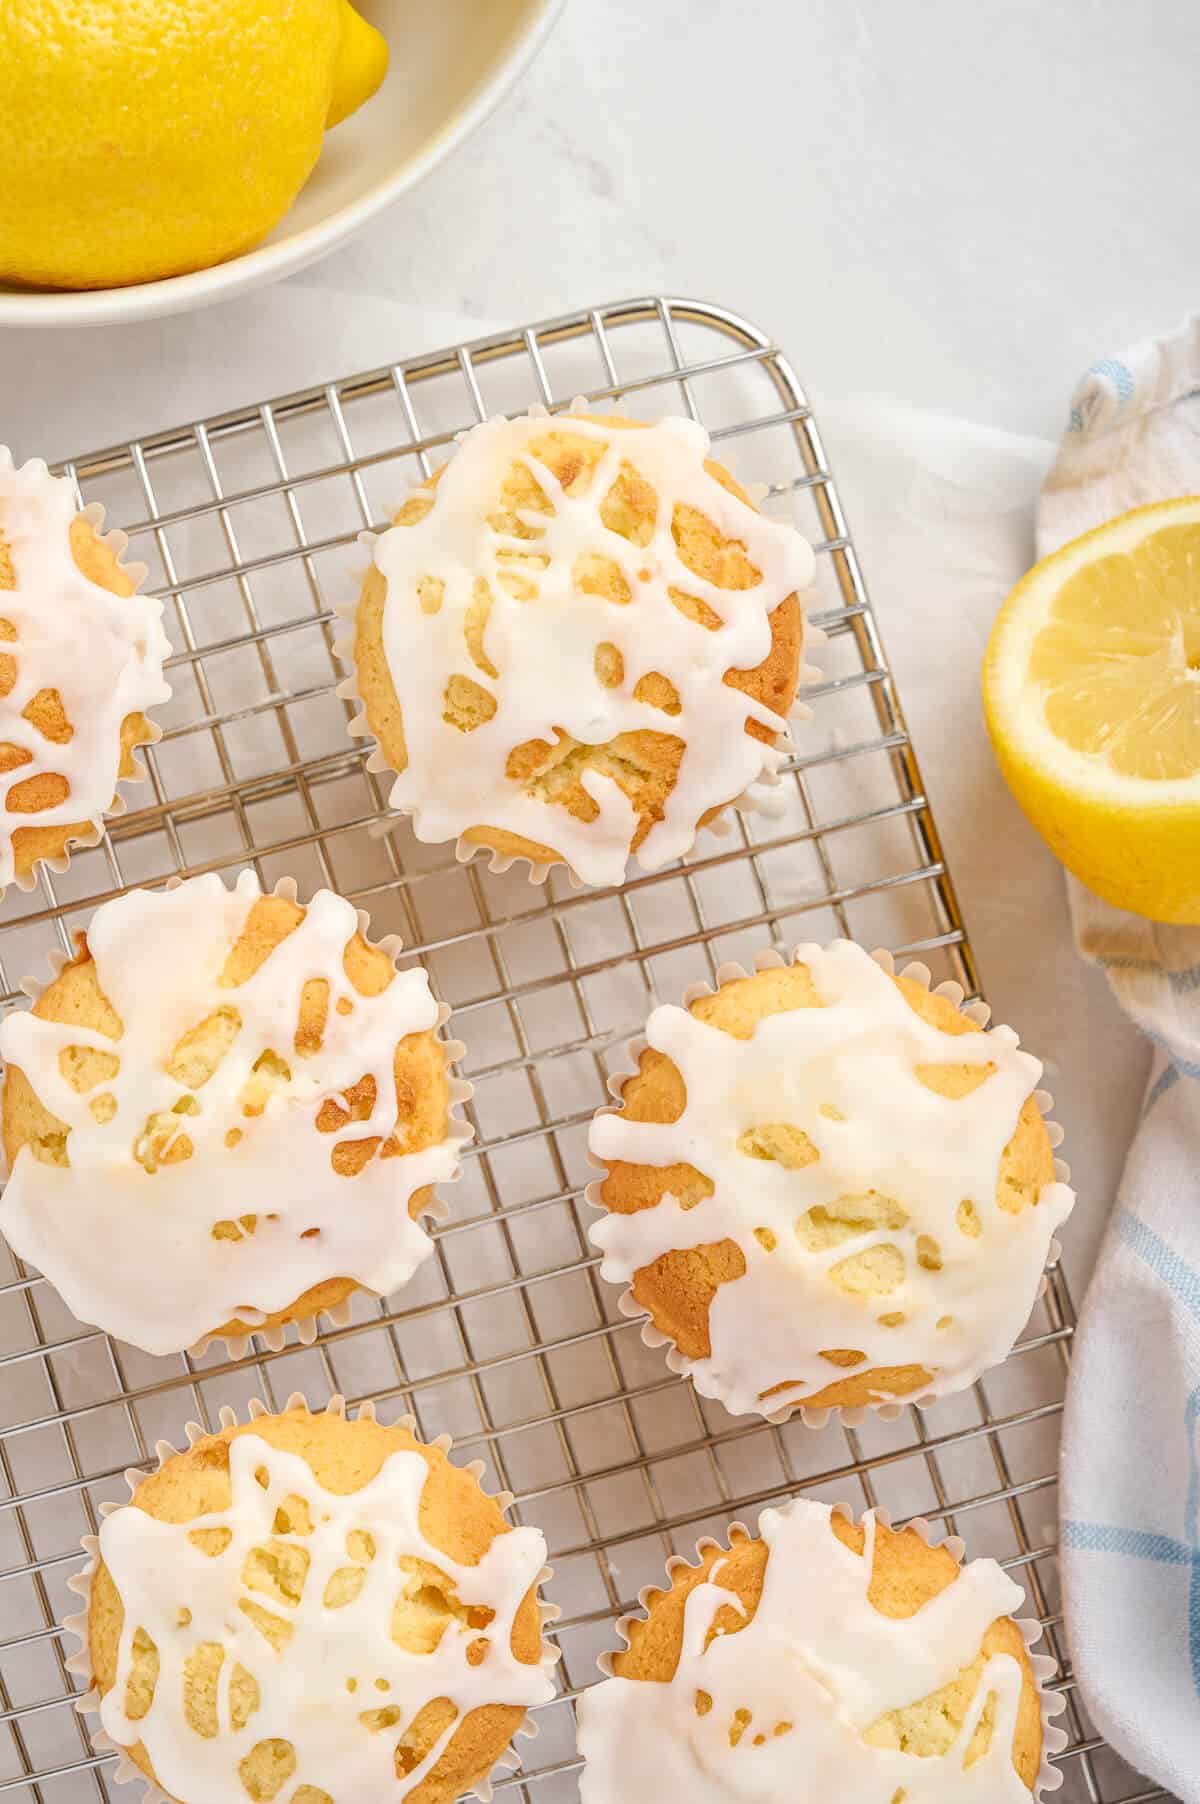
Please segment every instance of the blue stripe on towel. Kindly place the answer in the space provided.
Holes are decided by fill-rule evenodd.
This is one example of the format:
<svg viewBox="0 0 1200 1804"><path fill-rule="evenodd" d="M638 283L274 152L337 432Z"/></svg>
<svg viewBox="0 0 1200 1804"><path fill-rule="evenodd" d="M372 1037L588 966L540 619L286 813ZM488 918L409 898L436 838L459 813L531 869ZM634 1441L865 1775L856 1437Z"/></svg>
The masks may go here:
<svg viewBox="0 0 1200 1804"><path fill-rule="evenodd" d="M1196 1692L1200 1697L1200 1386L1187 1399L1184 1423L1189 1455L1190 1473L1184 1513L1185 1541L1154 1531L1066 1517L1061 1522L1061 1543L1066 1548L1118 1555L1189 1568L1187 1624L1191 1674ZM1188 1307L1195 1310L1196 1304L1184 1295ZM1175 1257L1164 1247L1171 1261Z"/></svg>
<svg viewBox="0 0 1200 1804"><path fill-rule="evenodd" d="M1192 1565L1194 1556L1191 1548L1171 1537L1149 1531L1124 1528L1116 1525L1066 1518L1061 1523L1061 1538L1063 1545L1083 1550L1120 1553L1170 1564Z"/></svg>
<svg viewBox="0 0 1200 1804"><path fill-rule="evenodd" d="M1114 1214L1112 1226L1129 1247L1174 1294L1196 1320L1200 1322L1200 1275L1175 1253L1173 1249L1139 1218L1122 1207Z"/></svg>
<svg viewBox="0 0 1200 1804"><path fill-rule="evenodd" d="M1185 1425L1189 1454L1190 1474L1184 1514L1184 1529L1191 1543L1193 1554L1188 1616L1190 1660L1194 1687L1200 1695L1200 1443L1200 1388L1196 1388L1189 1397L1185 1411Z"/></svg>
<svg viewBox="0 0 1200 1804"><path fill-rule="evenodd" d="M1168 969L1155 960L1125 955L1100 955L1093 960L1102 970L1125 970L1159 976L1164 979L1174 994L1189 994L1200 990L1200 964L1178 969Z"/></svg>
<svg viewBox="0 0 1200 1804"><path fill-rule="evenodd" d="M1133 397L1136 391L1136 384L1132 372L1124 363L1112 358L1104 358L1093 364L1087 373L1087 377L1101 377L1110 380L1115 388L1120 405L1124 407Z"/></svg>
<svg viewBox="0 0 1200 1804"><path fill-rule="evenodd" d="M1180 1080L1180 1072L1174 1064L1168 1064L1160 1073L1149 1091L1143 1109L1142 1116L1143 1122L1155 1106Z"/></svg>
<svg viewBox="0 0 1200 1804"><path fill-rule="evenodd" d="M1150 1042L1166 1054L1182 1076L1192 1079L1200 1080L1200 1063L1181 1057L1169 1041L1160 1034L1146 1027L1144 1023L1139 1022Z"/></svg>

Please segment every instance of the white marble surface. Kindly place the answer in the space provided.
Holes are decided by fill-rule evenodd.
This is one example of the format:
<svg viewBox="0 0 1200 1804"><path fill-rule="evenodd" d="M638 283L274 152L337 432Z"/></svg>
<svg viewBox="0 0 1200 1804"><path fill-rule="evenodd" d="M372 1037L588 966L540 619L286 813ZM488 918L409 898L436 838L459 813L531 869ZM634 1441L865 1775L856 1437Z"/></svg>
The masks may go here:
<svg viewBox="0 0 1200 1804"><path fill-rule="evenodd" d="M1050 1059L1083 1203L1070 1232L1072 1267L1081 1278L1102 1223L1140 1096L1144 1049L1070 948L1061 875L1015 813L993 770L979 723L976 669L995 593L967 595L957 631L922 612L922 563L938 560L937 533L913 534L906 512L922 430L891 411L897 404L1045 440L1056 433L1073 380L1094 357L1172 324L1195 303L1196 183L1192 166L1200 13L1176 0L973 0L858 0L574 0L541 59L471 144L346 251L301 279L320 330L293 331L296 298L269 291L196 317L74 334L10 333L0 338L0 438L51 457L430 346L458 333L654 289L697 294L746 312L786 345L818 404L996 1008ZM1043 455L1035 443L980 438L977 466L960 473L955 439L938 441L939 481L968 495L1000 487L999 516L1019 544Z"/></svg>

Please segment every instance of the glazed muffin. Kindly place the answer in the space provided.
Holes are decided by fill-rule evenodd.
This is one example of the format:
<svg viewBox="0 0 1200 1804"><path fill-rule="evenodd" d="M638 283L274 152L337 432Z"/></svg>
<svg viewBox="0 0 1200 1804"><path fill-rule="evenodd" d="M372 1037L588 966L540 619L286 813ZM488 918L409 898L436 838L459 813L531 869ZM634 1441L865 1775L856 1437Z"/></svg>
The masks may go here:
<svg viewBox="0 0 1200 1804"><path fill-rule="evenodd" d="M364 704L357 728L375 735L385 764L398 773L391 799L424 841L456 841L463 856L482 846L501 859L525 858L537 874L560 862L587 883L620 883L630 854L651 870L686 853L698 829L731 803L752 804L781 761L776 742L795 699L803 635L800 593L813 579L812 550L794 529L763 517L734 478L708 456L709 438L697 424L674 418L649 426L619 416L572 415L491 420L466 434L449 463L410 495L380 539L355 613L353 686Z"/></svg>
<svg viewBox="0 0 1200 1804"><path fill-rule="evenodd" d="M1009 1352L1037 1296L1052 1238L1074 1201L1057 1172L1035 1091L1042 1068L1004 1027L984 1032L951 1001L911 976L893 976L852 941L798 948L790 965L769 966L650 1016L637 1070L623 1084L620 1109L596 1116L589 1150L608 1175L587 1193L606 1213L591 1229L606 1279L628 1286L627 1311L648 1314L651 1333L673 1343L672 1362L735 1413L862 1407L959 1391Z"/></svg>
<svg viewBox="0 0 1200 1804"><path fill-rule="evenodd" d="M106 1516L98 1536L85 1616L74 1624L85 1641L101 1728L177 1804L264 1803L278 1796L290 1804L373 1804L385 1798L440 1804L483 1782L532 1707L553 1695L537 1593L547 1550L539 1529L510 1527L473 1472L452 1466L440 1447L421 1444L407 1427L310 1411L296 1398L285 1411L201 1437L138 1483L129 1503Z"/></svg>
<svg viewBox="0 0 1200 1804"><path fill-rule="evenodd" d="M860 1526L822 1503L799 1501L761 1515L759 1539L734 1526L728 1549L702 1543L698 1564L675 1563L666 1589L644 1593L645 1619L624 1622L628 1648L607 1658L608 1677L585 1693L579 1704L579 1748L586 1762L581 1789L582 1804L615 1804L645 1797L686 1798L696 1804L822 1799L885 1804L1018 1804L1037 1788L1043 1748L1042 1698L1023 1634L1011 1617L1023 1594L992 1559L960 1564L948 1546L931 1546L914 1527L896 1533L869 1512Z"/></svg>
<svg viewBox="0 0 1200 1804"><path fill-rule="evenodd" d="M432 1247L419 1219L434 1206L433 1185L457 1175L457 1142L468 1131L450 1115L456 1095L436 1030L444 1016L421 969L397 971L390 951L365 941L356 909L327 890L302 908L287 890L266 896L248 871L231 891L213 874L162 892L134 891L100 907L69 960L26 1012L11 1012L0 1026L0 1051L6 1067L0 1123L11 1175L0 1204L0 1225L12 1248L53 1282L75 1315L153 1353L179 1351L216 1334L231 1338L297 1321L308 1329L359 1287L383 1294L404 1283Z"/></svg>
<svg viewBox="0 0 1200 1804"><path fill-rule="evenodd" d="M0 759L0 787L4 810L0 841L0 891L13 880L27 888L40 860L59 868L72 843L96 840L102 817L118 808L117 779L142 775L134 749L158 737L145 711L170 697L162 666L170 648L162 629L162 602L134 592L141 567L122 567L123 535L99 536L100 509L78 512L71 483L52 477L39 459L15 469L8 451L0 446Z"/></svg>

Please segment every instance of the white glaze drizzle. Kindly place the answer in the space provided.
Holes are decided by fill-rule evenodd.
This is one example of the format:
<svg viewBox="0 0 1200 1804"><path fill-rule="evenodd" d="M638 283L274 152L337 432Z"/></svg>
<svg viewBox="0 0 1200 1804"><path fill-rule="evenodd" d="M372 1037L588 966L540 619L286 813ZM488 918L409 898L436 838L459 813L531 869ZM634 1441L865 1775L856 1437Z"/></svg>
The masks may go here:
<svg viewBox="0 0 1200 1804"><path fill-rule="evenodd" d="M673 1196L635 1214L609 1213L590 1227L606 1279L623 1284L667 1252L733 1239L745 1255L745 1274L720 1286L709 1308L710 1358L678 1361L702 1391L737 1413L785 1411L852 1371L819 1357L824 1349L865 1353L859 1367L921 1365L934 1374L933 1393L958 1391L1008 1354L1033 1305L1053 1234L1072 1208L1073 1193L1058 1181L1043 1187L1036 1205L1011 1214L995 1200L1001 1157L1043 1069L1008 1028L951 1036L919 1018L892 979L853 941L796 949L826 1007L799 1008L760 1019L748 1040L737 1039L679 1007L661 1006L648 1018L646 1041L675 1062L685 1082L687 1105L675 1124L636 1123L617 1111L596 1116L588 1140L595 1157L657 1167L686 1161L713 1181L714 1193L685 1211ZM796 1234L808 1210L873 1191L898 1202L910 1218L904 1227L876 1227L821 1250L809 1250ZM901 1285L882 1295L851 1294L829 1278L830 1269L870 1246L897 1246L905 1261ZM797 1170L738 1151L738 1137L755 1126L781 1123L801 1129L819 1152L817 1161ZM968 1095L952 1101L919 1082L917 1065L993 1063L996 1071ZM942 1268L924 1269L916 1247L922 1234L936 1241ZM980 1232L973 1238L960 1228L956 1213L964 1200L973 1204ZM768 1229L777 1244L769 1252L754 1231ZM879 1320L896 1313L905 1319L896 1326Z"/></svg>
<svg viewBox="0 0 1200 1804"><path fill-rule="evenodd" d="M433 842L456 838L474 826L499 828L556 849L579 878L594 885L621 882L638 819L615 781L590 770L582 780L600 812L589 824L527 793L504 772L510 750L531 739L555 743L557 728L584 745L604 744L623 732L648 729L679 736L687 743L664 817L652 827L635 855L644 868L657 869L688 851L703 813L743 796L765 773L772 778L783 754L744 731L748 719L782 732L782 718L723 681L726 671L756 668L771 648L769 616L783 600L811 584L813 552L794 528L767 518L723 488L703 467L711 441L698 423L673 418L644 429L614 429L573 416L490 420L467 433L435 488L433 506L419 523L389 528L375 543L375 563L387 582L382 644L403 717L408 764L391 791L392 806L411 814L418 838ZM707 583L682 563L671 535L677 503L692 506L745 547L762 580L738 593ZM653 485L659 498L653 538L643 548L604 526L599 508L625 460ZM528 447L554 428L606 444L584 494L570 497ZM486 522L513 461L530 468L555 511L522 516L540 535L532 541L495 533ZM493 718L466 734L443 720L445 685L457 673L484 687L497 704ZM574 586L575 560L590 553L617 563L633 597L619 605ZM486 577L494 597L483 643L496 677L477 667L466 644L464 625L478 577ZM504 552L534 552L551 559L545 571L515 565L538 585L536 599L516 600L503 587ZM656 671L674 683L682 708L674 717L632 696L639 678ZM668 598L671 585L702 599L723 621L716 631L691 621ZM594 669L598 644L616 645L625 671L619 688L604 687ZM431 615L418 604L418 583L431 574L446 584L441 607Z"/></svg>
<svg viewBox="0 0 1200 1804"><path fill-rule="evenodd" d="M986 1804L1029 1804L1030 1794L1012 1764L1012 1744L1022 1683L1021 1666L1007 1653L989 1657L954 1743L941 1755L920 1756L869 1744L861 1736L882 1714L911 1705L941 1689L977 1658L987 1627L1019 1606L1023 1594L992 1559L969 1562L955 1580L908 1618L887 1618L867 1599L876 1537L874 1515L866 1515L864 1552L857 1556L832 1534L828 1506L800 1500L762 1515L758 1531L769 1548L763 1591L754 1616L744 1627L704 1643L720 1608L740 1609L735 1594L709 1579L694 1587L685 1604L683 1643L675 1675L668 1683L609 1677L586 1692L579 1704L579 1749L586 1762L581 1785L582 1804L647 1804L660 1798L688 1800L688 1804L791 1804L792 1799L835 1800L841 1804ZM988 1751L964 1768L964 1756L990 1693L996 1695L995 1716ZM729 1742L737 1711L751 1713L735 1746ZM695 1710L698 1691L713 1700L705 1715Z"/></svg>
<svg viewBox="0 0 1200 1804"><path fill-rule="evenodd" d="M133 1503L110 1514L101 1526L98 1550L122 1601L124 1617L115 1682L99 1705L103 1728L119 1746L143 1742L161 1788L187 1804L224 1804L246 1795L237 1768L258 1742L276 1737L293 1743L296 1771L275 1799L285 1804L300 1785L319 1787L340 1804L373 1804L406 1796L432 1770L458 1724L451 1722L422 1762L401 1779L394 1772L395 1747L424 1704L446 1696L461 1716L485 1704L534 1707L555 1691L545 1663L518 1661L510 1644L516 1612L544 1568L547 1547L539 1529L521 1526L497 1535L477 1565L459 1565L427 1540L419 1525L419 1505L429 1467L416 1451L393 1452L366 1486L345 1495L321 1487L305 1460L247 1432L229 1443L231 1506L176 1525L160 1521ZM496 1612L485 1629L452 1620L431 1652L412 1652L391 1639L392 1608L409 1580L397 1563L404 1556L430 1563L447 1577L455 1600ZM243 1568L252 1549L274 1542L303 1548L310 1560L298 1601L292 1605L243 1584ZM204 1737L184 1715L184 1668L189 1654L206 1642L224 1649L218 1682L216 1736ZM125 1711L135 1633L140 1626L158 1648L159 1672L149 1712L132 1720ZM259 1705L239 1730L230 1715L230 1681L238 1663L257 1681ZM293 1631L278 1653L239 1606L243 1598L287 1622ZM335 1572L357 1564L365 1573L358 1595L339 1608L325 1607L325 1589ZM278 1533L275 1512L291 1496L307 1503L312 1533ZM209 1556L188 1538L195 1529L228 1529L225 1550ZM373 1731L359 1720L362 1712L398 1708L396 1723ZM370 1536L376 1551L368 1563L346 1545L353 1530ZM467 1648L483 1636L488 1647L477 1665L469 1661Z"/></svg>
<svg viewBox="0 0 1200 1804"><path fill-rule="evenodd" d="M171 692L161 668L171 649L162 627L163 603L150 595L116 596L84 575L73 560L69 527L79 511L70 482L52 477L40 459L15 468L9 451L0 445L0 535L9 545L16 588L0 590L0 616L12 622L18 638L0 646L16 663L15 685L0 701L0 740L30 752L32 760L0 775L5 824L0 836L0 889L14 880L13 831L22 826L52 827L87 821L98 827L102 815L111 811L119 777L121 724L127 716L167 701ZM65 800L34 814L9 813L6 799L13 787L43 772L60 773L71 786ZM73 733L66 744L48 740L23 714L31 701L43 689L57 689Z"/></svg>
<svg viewBox="0 0 1200 1804"><path fill-rule="evenodd" d="M328 890L316 893L301 920L247 982L233 988L218 983L222 967L262 890L253 872L243 872L232 891L213 873L161 892L134 891L99 908L88 927L88 944L102 988L125 1026L121 1039L12 1011L0 1026L0 1056L23 1071L42 1103L69 1128L67 1168L41 1162L22 1146L0 1203L0 1227L16 1252L42 1270L77 1316L156 1354L181 1350L234 1317L276 1312L325 1279L345 1276L380 1294L402 1285L432 1249L430 1239L406 1208L415 1190L455 1176L458 1162L453 1140L385 1159L376 1154L352 1177L334 1171L330 1154L340 1141L405 1135L396 1104L393 1051L404 1035L435 1029L440 1015L423 968L400 971L377 997L362 997L344 973L343 950L360 926L353 905ZM164 1069L180 1037L220 1007L236 1009L242 1024L215 1073L193 1092ZM178 1120L194 1147L193 1156L148 1172L133 1153L149 1117L192 1095L199 1110ZM59 1053L71 1045L99 1048L120 1057L117 1075L78 1095L60 1071ZM268 1048L286 1061L292 1077L256 1118L246 1118L238 1100L257 1059ZM310 1057L292 1051L303 985L313 977L329 983L329 1000L322 1044ZM339 1100L365 1075L374 1079L375 1101L368 1118L320 1132L315 1121L325 1099ZM257 1227L240 1239L212 1238L214 1222L254 1214ZM97 1121L89 1104L107 1090L118 1103L110 1121Z"/></svg>

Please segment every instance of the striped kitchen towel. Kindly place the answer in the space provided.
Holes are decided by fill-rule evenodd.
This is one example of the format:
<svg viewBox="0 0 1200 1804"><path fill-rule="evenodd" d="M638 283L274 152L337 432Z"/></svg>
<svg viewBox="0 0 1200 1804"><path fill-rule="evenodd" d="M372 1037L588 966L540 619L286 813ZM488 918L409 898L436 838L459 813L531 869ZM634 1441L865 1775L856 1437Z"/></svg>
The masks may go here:
<svg viewBox="0 0 1200 1804"><path fill-rule="evenodd" d="M1141 1117L1079 1325L1065 1414L1062 1481L1062 1569L1067 1630L1083 1697L1099 1730L1128 1761L1191 1804L1200 1804L1200 927L1167 927L1119 911L1068 879L1078 948L1104 971L1114 995L1156 1048ZM1179 494L1200 494L1200 321L1199 316L1173 336L1093 366L1074 397L1069 427L1041 496L1037 531L1040 555L1129 508Z"/></svg>

